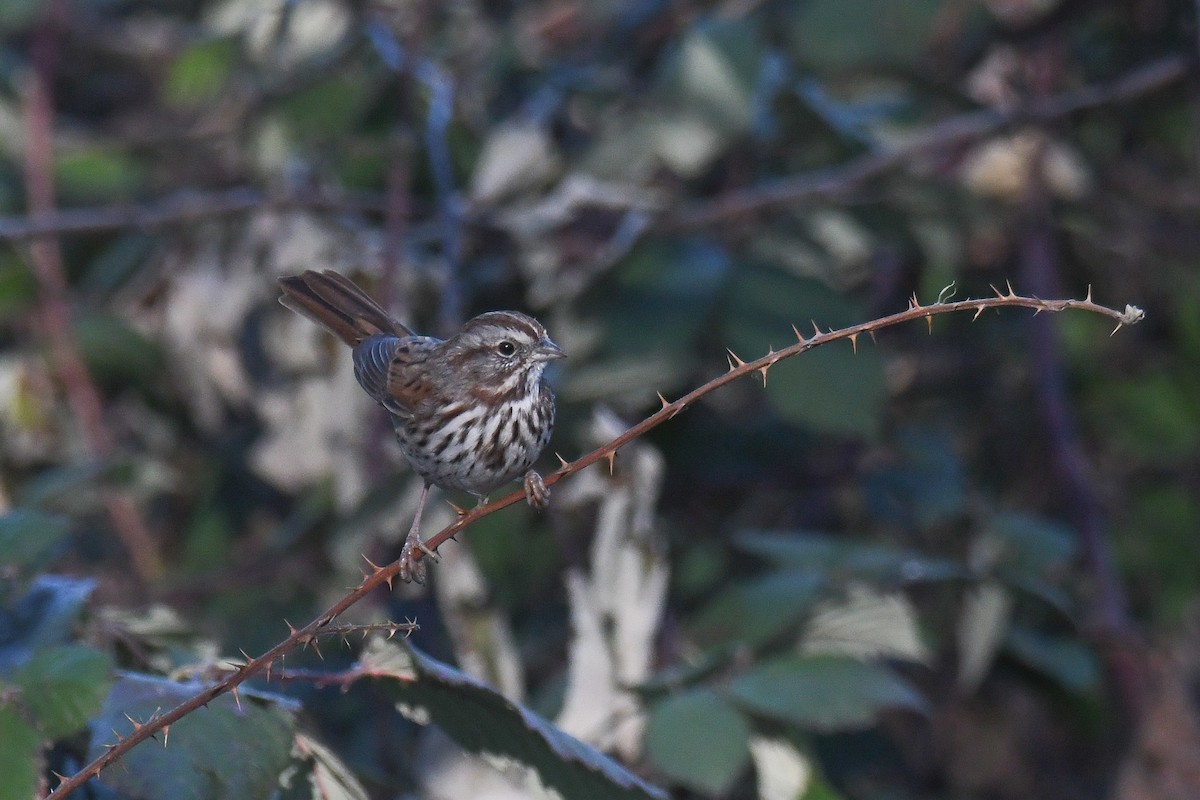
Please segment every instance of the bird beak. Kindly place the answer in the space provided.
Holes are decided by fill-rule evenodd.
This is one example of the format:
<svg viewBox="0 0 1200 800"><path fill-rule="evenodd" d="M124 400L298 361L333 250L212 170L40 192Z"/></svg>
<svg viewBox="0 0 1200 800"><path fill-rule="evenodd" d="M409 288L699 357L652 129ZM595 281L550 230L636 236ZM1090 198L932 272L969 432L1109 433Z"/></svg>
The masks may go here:
<svg viewBox="0 0 1200 800"><path fill-rule="evenodd" d="M536 361L549 361L567 357L566 353L557 345L547 337L544 337L533 351L533 356Z"/></svg>

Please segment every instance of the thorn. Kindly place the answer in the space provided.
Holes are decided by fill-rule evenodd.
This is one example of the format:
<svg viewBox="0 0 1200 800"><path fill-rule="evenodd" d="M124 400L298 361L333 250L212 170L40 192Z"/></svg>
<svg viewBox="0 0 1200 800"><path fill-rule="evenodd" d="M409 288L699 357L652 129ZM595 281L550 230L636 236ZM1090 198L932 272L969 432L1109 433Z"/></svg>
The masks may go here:
<svg viewBox="0 0 1200 800"><path fill-rule="evenodd" d="M729 365L729 371L733 371L738 368L745 365L745 361L730 349L727 347L727 358Z"/></svg>
<svg viewBox="0 0 1200 800"><path fill-rule="evenodd" d="M1090 283L1087 288L1087 292L1085 298L1085 302L1090 303L1092 302L1092 286Z"/></svg>
<svg viewBox="0 0 1200 800"><path fill-rule="evenodd" d="M804 343L805 340L803 336L799 331L794 323L791 327L796 337L800 343Z"/></svg>
<svg viewBox="0 0 1200 800"><path fill-rule="evenodd" d="M670 404L666 399L661 392L655 392L662 405L662 409L668 408Z"/></svg>
<svg viewBox="0 0 1200 800"><path fill-rule="evenodd" d="M1004 298L1004 295L998 290L994 284L989 283L989 287L992 289L996 296L1002 299Z"/></svg>
<svg viewBox="0 0 1200 800"><path fill-rule="evenodd" d="M933 322L932 315L928 314L924 316L927 322L928 333L931 335L932 333L932 326Z"/></svg>
<svg viewBox="0 0 1200 800"><path fill-rule="evenodd" d="M264 670L265 676L265 680L269 683L271 679L272 675L273 660L266 662Z"/></svg>
<svg viewBox="0 0 1200 800"><path fill-rule="evenodd" d="M810 320L810 321L813 326L816 336L821 336L822 332L821 330L814 321Z"/></svg>
<svg viewBox="0 0 1200 800"><path fill-rule="evenodd" d="M921 308L918 298L915 292L909 297L909 309L916 309Z"/></svg>
<svg viewBox="0 0 1200 800"><path fill-rule="evenodd" d="M767 364L757 370L761 374L764 390L767 386L767 378L768 370L771 365Z"/></svg>
<svg viewBox="0 0 1200 800"><path fill-rule="evenodd" d="M112 728L112 731L116 737L118 744L125 739L119 734L115 728ZM109 746L114 748L115 746Z"/></svg>
<svg viewBox="0 0 1200 800"><path fill-rule="evenodd" d="M977 308L977 309L974 315L973 314L972 322L977 320L985 310L985 306L981 306Z"/></svg>
<svg viewBox="0 0 1200 800"><path fill-rule="evenodd" d="M1036 316L1035 317L1041 313L1045 310L1047 310L1043 307L1039 306L1034 309L1034 313L1033 316Z"/></svg>
<svg viewBox="0 0 1200 800"><path fill-rule="evenodd" d="M59 781L60 784L66 781L67 777L53 770L50 770L51 774L55 776Z"/></svg>
<svg viewBox="0 0 1200 800"><path fill-rule="evenodd" d="M376 574L385 569L375 563L368 557L364 554L360 554L364 561L370 566L372 575Z"/></svg>
<svg viewBox="0 0 1200 800"><path fill-rule="evenodd" d="M450 501L446 501L448 505L452 508L458 518L461 518L467 515L469 512L468 510L457 505Z"/></svg>
<svg viewBox="0 0 1200 800"><path fill-rule="evenodd" d="M172 725L166 725L162 727L163 737L163 748L166 749L168 741L169 731Z"/></svg>
<svg viewBox="0 0 1200 800"><path fill-rule="evenodd" d="M873 344L877 345L877 341L876 334L874 329L870 329L868 332L872 340Z"/></svg>
<svg viewBox="0 0 1200 800"><path fill-rule="evenodd" d="M127 713L123 714L131 723L135 732L139 731L143 726L143 724L138 722L132 717Z"/></svg>
<svg viewBox="0 0 1200 800"><path fill-rule="evenodd" d="M246 661L247 663L243 664L242 666L243 670L253 659L244 649L239 648L239 651Z"/></svg>
<svg viewBox="0 0 1200 800"><path fill-rule="evenodd" d="M1123 327L1124 323L1119 321L1116 326L1110 333L1110 337L1114 335Z"/></svg>
<svg viewBox="0 0 1200 800"><path fill-rule="evenodd" d="M299 630L293 626L289 621L285 619L285 623L289 630L289 636L294 636Z"/></svg>
<svg viewBox="0 0 1200 800"><path fill-rule="evenodd" d="M1006 284L1010 297L1016 297L1015 292L1010 282L1012 281L1006 280Z"/></svg>
<svg viewBox="0 0 1200 800"><path fill-rule="evenodd" d="M233 686L231 690L237 707L239 712L243 710L240 701L240 695L239 690L237 686Z"/></svg>
<svg viewBox="0 0 1200 800"><path fill-rule="evenodd" d="M562 457L560 453L556 452L555 451L555 455L558 459L560 463L560 468L564 469L568 467L570 463L566 459Z"/></svg>
<svg viewBox="0 0 1200 800"><path fill-rule="evenodd" d="M611 477L614 473L614 466L616 453L615 449L606 454L608 461L610 472Z"/></svg>
<svg viewBox="0 0 1200 800"><path fill-rule="evenodd" d="M312 646L314 650L322 661L324 660L323 653L319 650L319 645L315 637L312 642Z"/></svg>
<svg viewBox="0 0 1200 800"><path fill-rule="evenodd" d="M853 352L857 355L857 339L860 334L856 333L849 336L849 340L851 341Z"/></svg>

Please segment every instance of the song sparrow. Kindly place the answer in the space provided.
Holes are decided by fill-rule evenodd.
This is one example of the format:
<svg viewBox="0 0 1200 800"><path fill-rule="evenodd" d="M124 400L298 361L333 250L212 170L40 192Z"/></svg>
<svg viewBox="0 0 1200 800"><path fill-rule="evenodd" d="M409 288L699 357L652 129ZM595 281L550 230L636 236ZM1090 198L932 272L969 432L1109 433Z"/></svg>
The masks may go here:
<svg viewBox="0 0 1200 800"><path fill-rule="evenodd" d="M401 579L423 582L425 568L415 551L428 553L418 532L430 485L470 492L479 498L523 474L527 500L536 507L544 506L548 493L539 475L530 468L551 437L555 414L554 395L542 377L546 362L565 356L537 320L516 311L486 312L466 322L458 333L446 340L417 335L391 317L355 283L334 271L310 271L280 279L283 304L329 330L353 348L354 371L359 384L389 412L404 458L425 481L416 514L401 553Z"/></svg>

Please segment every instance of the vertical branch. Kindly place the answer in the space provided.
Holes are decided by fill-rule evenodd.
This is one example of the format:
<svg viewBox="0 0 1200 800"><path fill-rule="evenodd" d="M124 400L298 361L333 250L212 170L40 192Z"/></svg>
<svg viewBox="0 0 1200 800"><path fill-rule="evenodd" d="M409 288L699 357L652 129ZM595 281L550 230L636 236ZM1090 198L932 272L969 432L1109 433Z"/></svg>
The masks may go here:
<svg viewBox="0 0 1200 800"><path fill-rule="evenodd" d="M78 422L88 451L93 457L102 458L112 454L116 445L104 421L102 399L87 371L73 337L61 249L56 235L42 235L30 242L30 255L40 294L39 318L45 334L49 337L55 370L64 388L69 406ZM53 214L55 207L53 151L54 110L51 90L66 7L65 0L52 0L31 44L33 72L23 96L25 131L24 171L28 211L34 217ZM131 557L138 574L143 580L153 581L162 575L163 563L156 543L150 535L138 511L127 494L107 489L103 494L103 501L118 535Z"/></svg>
<svg viewBox="0 0 1200 800"><path fill-rule="evenodd" d="M434 183L439 222L442 230L443 249L446 271L438 315L438 327L443 334L458 328L462 321L463 307L459 271L462 252L461 215L454 183L453 165L446 136L453 114L454 87L451 79L431 62L422 60L417 69L418 78L426 85L430 97L425 130L425 143Z"/></svg>
<svg viewBox="0 0 1200 800"><path fill-rule="evenodd" d="M1067 393L1061 346L1056 325L1049 315L1036 315L1029 321L1036 399L1046 426L1053 461L1080 534L1085 564L1094 585L1094 614L1111 677L1126 711L1136 718L1145 705L1146 678L1137 651L1137 638L1106 530L1106 515L1094 487L1095 481L1082 444ZM1021 282L1036 296L1046 296L1058 289L1058 255L1049 221L1050 208L1045 189L1035 180L1027 198L1027 212L1019 246Z"/></svg>

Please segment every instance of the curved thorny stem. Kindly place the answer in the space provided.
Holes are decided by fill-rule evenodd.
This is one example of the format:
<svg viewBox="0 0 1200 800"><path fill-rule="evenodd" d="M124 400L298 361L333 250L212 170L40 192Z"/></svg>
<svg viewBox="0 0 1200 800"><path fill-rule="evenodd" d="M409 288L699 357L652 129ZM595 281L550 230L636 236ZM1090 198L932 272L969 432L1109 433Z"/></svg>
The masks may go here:
<svg viewBox="0 0 1200 800"><path fill-rule="evenodd" d="M673 417L704 396L739 378L758 373L765 386L769 369L782 360L835 341L849 340L856 350L859 336L898 324L925 318L932 327L932 316L973 310L976 318L989 308L1026 307L1037 313L1077 309L1107 316L1117 323L1113 331L1140 321L1145 313L1139 308L1127 305L1123 312L1092 302L1090 290L1083 300L1045 300L1017 295L1009 285L1007 293L995 290L996 297L951 301L953 286L943 290L937 302L922 306L914 295L907 310L869 322L837 330L822 331L813 323L814 333L807 338L794 326L796 343L747 362L732 351L728 351L729 370L672 402L658 394L663 407L606 444L569 463L560 457L561 467L543 479L547 487L599 461L607 460L611 472L618 449ZM326 634L335 618L384 583L391 587L401 567L398 561L382 567L369 562L361 583L322 614L299 629L289 625L289 635L260 656L234 666L230 675L174 708L141 722L132 720L133 730L91 763L60 783L49 797L63 798L118 760L131 749L222 694L235 691L244 681L260 673L269 676L273 664L292 649L314 645L318 637ZM519 490L467 512L457 508L458 518L426 541L432 551L481 518L525 499L524 490Z"/></svg>

